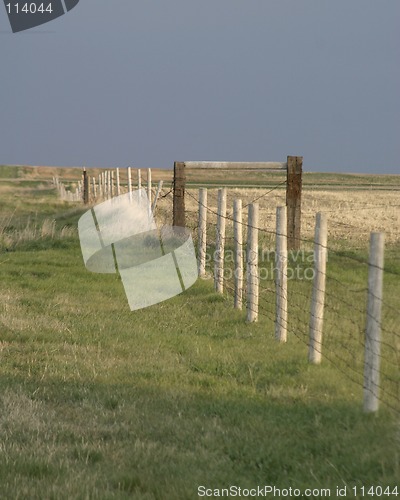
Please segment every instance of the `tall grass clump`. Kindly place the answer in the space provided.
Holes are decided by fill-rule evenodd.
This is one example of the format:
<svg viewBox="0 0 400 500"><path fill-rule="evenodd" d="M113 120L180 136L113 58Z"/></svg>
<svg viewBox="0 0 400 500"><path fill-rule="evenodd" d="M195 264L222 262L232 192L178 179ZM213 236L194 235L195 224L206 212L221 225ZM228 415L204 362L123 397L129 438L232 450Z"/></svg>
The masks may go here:
<svg viewBox="0 0 400 500"><path fill-rule="evenodd" d="M51 241L55 242L65 239L76 237L77 233L76 228L66 225L58 227L55 219L46 218L41 221L33 220L29 217L23 226L17 221L13 221L13 215L0 220L0 251L14 251L30 243L32 248L37 243L42 243Z"/></svg>

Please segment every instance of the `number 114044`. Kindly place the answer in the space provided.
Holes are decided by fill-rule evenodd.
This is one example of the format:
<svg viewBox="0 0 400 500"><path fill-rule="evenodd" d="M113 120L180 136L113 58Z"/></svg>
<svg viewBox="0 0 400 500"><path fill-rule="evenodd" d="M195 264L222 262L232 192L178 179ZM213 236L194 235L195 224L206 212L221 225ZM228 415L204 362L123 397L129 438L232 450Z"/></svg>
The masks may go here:
<svg viewBox="0 0 400 500"><path fill-rule="evenodd" d="M368 487L364 486L354 486L352 489L352 493L357 497L386 497L394 498L398 496L399 494L397 486L393 487L372 486Z"/></svg>
<svg viewBox="0 0 400 500"><path fill-rule="evenodd" d="M6 4L8 14L14 13L16 14L20 14L52 13L53 11L51 2L38 4L34 3L27 3L22 4L14 3L16 4L10 3Z"/></svg>

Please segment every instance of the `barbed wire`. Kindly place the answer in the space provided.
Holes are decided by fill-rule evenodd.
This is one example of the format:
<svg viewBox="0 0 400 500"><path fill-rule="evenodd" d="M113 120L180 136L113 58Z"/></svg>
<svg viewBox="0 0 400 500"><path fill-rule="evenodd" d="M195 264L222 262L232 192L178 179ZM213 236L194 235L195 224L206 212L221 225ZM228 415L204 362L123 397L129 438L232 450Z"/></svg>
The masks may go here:
<svg viewBox="0 0 400 500"><path fill-rule="evenodd" d="M204 206L207 210L218 217L222 217L227 220L234 222L246 227L258 230L259 232L268 234L274 236L282 236L284 235L275 231L251 225L243 221L235 221L232 216L228 214L226 215L218 214L218 212L210 208L206 205L201 203L197 198L189 193L187 194L193 199L200 205ZM363 264L368 265L379 268L379 266L375 266L368 261L360 257L347 255L342 255L343 251L335 249L327 245L315 242L313 239L301 237L299 238L293 238L298 242L313 244L314 246L318 246L328 251L332 254L346 257L350 260L356 261ZM386 272L400 277L400 273L382 268Z"/></svg>
<svg viewBox="0 0 400 500"><path fill-rule="evenodd" d="M332 315L351 325L351 338L348 334L349 342L342 338L325 334L325 342L321 350L315 349L348 379L363 387L360 365L358 349L365 349L364 332L364 325L361 327L354 314L366 319L372 315L367 310L346 299L345 293L368 293L374 297L374 292L364 287L358 290L350 289L348 283L339 279L328 272L324 272L325 278L341 287L342 294L335 293L325 289L324 305L328 316ZM387 365L397 367L397 359L393 360L388 353L381 353L380 357L384 363L380 370L381 382L378 388L382 394L374 394L381 402L399 413L399 408L388 402L387 397L399 403L399 396L387 390L386 385L393 385L399 393L400 381L392 377L387 371ZM366 259L358 255L348 255L345 251L335 249L328 245L322 245L309 238L295 238L297 243L313 244L314 250L317 244L339 258L345 258L364 266L376 267L389 274L400 276L398 272L382 267L374 266ZM253 311L276 324L278 321L273 311L266 309L266 305L272 309L276 306L271 287L263 286L259 280L258 290L262 299L258 304L257 310ZM250 225L243 221L235 221L230 212L224 215L220 214L206 205L201 204L211 214L242 225L244 229L256 229L259 233L277 237L282 235L276 231ZM285 326L288 331L301 342L309 347L309 324L301 326L299 318L296 328L290 327L290 317ZM387 209L398 208L400 204L366 204L362 207L354 206L361 202L346 202L353 205L351 208L339 208L339 213L371 210L383 207ZM233 242L235 246L240 244L243 249L247 245L246 241L239 243L234 236L218 233L214 227L215 243L220 238L224 242ZM279 183L264 193L256 197L250 202L243 205L242 209L264 198L282 186L286 184L286 180ZM296 313L298 318L305 314L304 309L293 299L285 312ZM395 357L399 358L399 348L391 344L386 339L379 342L383 348L392 352ZM307 293L298 286L294 293L302 300L310 301L312 292L311 288ZM366 228L330 218L330 222L334 225L362 230ZM242 303L245 308L249 309L248 297L251 298L244 278L243 282ZM380 322L382 332L395 338L400 338L400 334L388 328ZM398 308L378 297L383 305L395 313L399 313ZM222 274L224 288L235 294L235 289ZM163 194L158 197L170 201L169 195L174 191L174 181L172 181L169 191ZM186 194L199 204L199 200L187 189ZM336 209L322 211L327 214L338 213ZM206 227L207 242L209 241L211 231ZM289 290L287 300L292 299L292 294ZM334 341L335 347L330 346L330 341ZM198 212L187 210L192 214Z"/></svg>
<svg viewBox="0 0 400 500"><path fill-rule="evenodd" d="M364 388L364 384L350 375L344 368L348 369L360 378L362 380L363 374L352 364L351 364L333 350L329 348L329 345L324 345L323 350L316 347L313 348L332 364L337 369L350 380L354 382L358 385ZM276 320L278 319L273 317L271 312L266 310L259 304L258 310L249 309L254 311L261 316L267 317L268 319L281 326L286 327L288 333L292 334L300 341L308 347L309 347L309 337L306 332L302 332L302 335L299 334L299 329L290 328L288 323L283 325ZM374 393L378 400L397 413L400 413L400 408L390 403L380 395ZM399 396L389 391L381 384L378 387L381 393L395 400L397 404L399 401ZM385 374L385 381L393 383L399 389L399 381L390 377L381 370L380 373L381 377ZM333 356L337 360L343 363L343 367L333 360ZM249 307L245 297L243 299L246 309ZM370 368L376 371L374 367Z"/></svg>
<svg viewBox="0 0 400 500"><path fill-rule="evenodd" d="M326 335L323 356L349 379L363 387L362 378L361 361L354 363L360 356L359 349L365 350L364 327L359 324L354 316L355 312L365 318L369 315L368 311L356 306L353 302L346 300L343 294L339 295L329 290L325 290L325 306L327 313L338 317L352 325L352 344L343 339ZM382 395L376 395L378 400L400 414L400 409L394 404L388 402L388 398L398 403L400 397L386 387L386 385L393 386L399 393L400 381L390 375L387 371L389 366L398 367L399 349L383 339L381 343L382 348L390 351L396 359L391 358L389 353L380 353L380 357L385 364L380 369L381 384L379 386ZM259 280L258 287L262 303L259 301L256 313L265 316L276 324L277 320L272 311L265 310L265 304L272 308L276 305L271 294L267 293L272 291L270 286L263 286ZM242 221L236 221L229 215L224 216L204 205L209 212L218 217L223 217L247 228L251 227L261 232L276 236L281 236L275 231L250 225ZM349 284L326 272L325 273L326 279L336 283L349 293L368 293L368 287L356 289L349 288ZM353 255L349 256L340 251L336 251L327 245L321 245L341 258L347 258L361 265L373 265L367 260ZM245 247L247 242L238 242L235 237L218 234L218 228L213 228L216 241L219 237L223 239L224 244L228 241L233 241L234 245ZM290 330L304 345L309 345L309 339L306 331L298 328ZM241 301L244 308L248 309L246 284L244 279ZM305 310L295 303L290 303L290 311L303 314ZM386 328L380 324L382 332L396 337L400 337L399 333ZM296 294L306 300L310 300L311 290L307 293L296 289ZM223 275L225 289L235 294L235 288L230 285ZM398 312L395 307L388 303L382 301L382 305L384 305L394 312ZM313 244L315 249L316 244L314 240L301 238L301 241ZM338 349L346 353L348 359L337 353ZM345 306L350 312L346 315L340 305ZM334 349L330 346L329 339L334 340L335 345ZM373 266L381 269L384 272L390 272L385 267ZM206 225L206 234L209 238L210 229ZM198 203L200 202L190 193L189 195ZM350 376L349 372L355 374ZM365 360L363 368L365 369ZM288 329L288 325L284 325Z"/></svg>

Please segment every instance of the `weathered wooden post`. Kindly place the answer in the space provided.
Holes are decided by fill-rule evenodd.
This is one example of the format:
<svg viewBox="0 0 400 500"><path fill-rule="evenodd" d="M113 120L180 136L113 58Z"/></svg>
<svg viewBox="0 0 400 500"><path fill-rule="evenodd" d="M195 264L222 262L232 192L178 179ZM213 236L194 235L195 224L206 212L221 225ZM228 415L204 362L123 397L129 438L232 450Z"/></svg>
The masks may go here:
<svg viewBox="0 0 400 500"><path fill-rule="evenodd" d="M301 237L301 206L302 184L302 169L303 157L299 156L287 156L287 188L286 195L287 217L287 225L288 251L300 249Z"/></svg>
<svg viewBox="0 0 400 500"><path fill-rule="evenodd" d="M86 169L84 167L83 172L83 200L84 204L88 204L89 202L89 177L88 177Z"/></svg>
<svg viewBox="0 0 400 500"><path fill-rule="evenodd" d="M186 181L185 166L185 162L174 162L174 175L173 198L173 226L186 227L185 214L185 187Z"/></svg>
<svg viewBox="0 0 400 500"><path fill-rule="evenodd" d="M380 233L372 232L370 238L370 248L369 265L368 288L367 316L365 342L364 380L364 412L374 412L378 410L379 406L380 361L381 337L381 315L383 292L384 241L384 233Z"/></svg>

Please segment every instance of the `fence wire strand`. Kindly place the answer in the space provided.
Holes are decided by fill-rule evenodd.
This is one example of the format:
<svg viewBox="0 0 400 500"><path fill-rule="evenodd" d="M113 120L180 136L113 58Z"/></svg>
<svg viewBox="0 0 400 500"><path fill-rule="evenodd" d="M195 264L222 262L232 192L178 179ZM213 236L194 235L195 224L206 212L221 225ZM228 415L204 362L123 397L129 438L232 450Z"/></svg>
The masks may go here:
<svg viewBox="0 0 400 500"><path fill-rule="evenodd" d="M344 338L335 338L329 333L324 334L325 340L320 351L321 355L350 380L360 386L364 388L363 377L364 367L361 354L365 352L365 322L369 314L367 310L360 307L345 297L344 293L364 293L366 305L367 294L372 292L365 286L357 289L349 288L349 284L325 271L325 277L327 281L337 284L344 291L340 295L330 290L325 290L325 308L327 316L332 315L352 326L351 336L351 343ZM396 412L400 414L400 378L396 379L387 371L389 367L397 369L400 356L398 345L394 345L386 340L382 340L381 347L393 353L394 359L381 351L380 356L381 360L379 394L375 394L378 400ZM259 279L258 289L260 299L255 313L264 317L276 324L275 310L276 304L272 296L275 289L270 286L264 286ZM246 248L247 244L245 237L242 243L237 242L234 236L218 235L216 227L206 226L206 234L208 245L213 245L219 237L223 239L224 243L229 242ZM320 245L338 258L344 258L363 266L372 267L371 263L364 258L354 255L344 255L342 251L338 251L327 245ZM309 347L309 327L308 323L303 329L293 328L287 324L283 326L302 343ZM276 231L250 225L244 221L238 222L245 230L251 228L275 237L282 236ZM244 273L242 296L242 307L247 310L249 306L245 275ZM380 323L381 331L388 336L400 339L400 333L387 327ZM223 275L223 281L224 289L235 296L235 288L229 280ZM295 294L303 300L309 301L312 293L311 289L306 293L297 287ZM217 217L223 217L230 221L235 222L231 214L222 215L205 205L207 212ZM291 303L288 309L291 314L304 314L304 310L297 304ZM399 313L398 309L386 301L382 300L382 305L395 313ZM314 249L318 245L313 239L305 238L299 238L302 243L312 244ZM254 199L253 202L259 200L276 189L278 184L275 188ZM398 275L398 273L376 266L385 273ZM187 194L199 205L199 200L190 193ZM358 316L364 320L362 326L355 316ZM335 341L335 351L332 347L330 341ZM252 203L248 203L241 208L247 207ZM347 355L339 354L338 349ZM395 388L390 391L387 386ZM267 305L271 310L265 309Z"/></svg>

